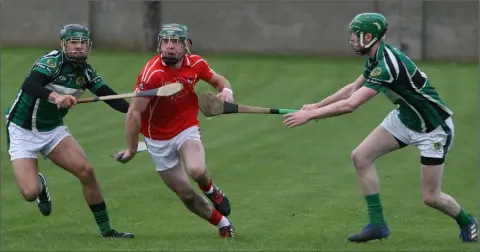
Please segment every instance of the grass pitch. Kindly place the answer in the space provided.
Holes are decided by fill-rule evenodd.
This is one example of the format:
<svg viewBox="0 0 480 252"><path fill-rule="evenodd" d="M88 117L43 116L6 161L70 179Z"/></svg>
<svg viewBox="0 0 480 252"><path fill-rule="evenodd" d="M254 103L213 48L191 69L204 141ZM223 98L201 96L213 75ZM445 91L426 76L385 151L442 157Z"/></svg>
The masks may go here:
<svg viewBox="0 0 480 252"><path fill-rule="evenodd" d="M479 246L461 244L458 237L458 228L453 220L425 206L422 201L420 191L419 153L413 146L384 157L377 162L381 184L381 193L386 217L392 232L388 240L363 244L346 243L347 235L360 230L367 221L366 209L350 159L351 150L395 107L380 94L353 114L325 120L290 130L283 127L281 115L224 115L207 120L200 114L208 167L212 171L214 181L229 196L232 203L231 219L235 225L237 238L233 241L221 240L211 225L190 213L155 173L149 154L142 153L126 166L116 162L108 155L124 147L124 115L113 110L105 103L80 104L67 117L66 121L72 133L84 148L102 185L112 223L117 230L136 233L136 240L101 240L92 214L84 201L77 178L44 160L40 160L40 170L46 174L53 203L52 216L42 217L34 203L25 203L16 186L6 150L4 118L2 122L1 141L2 159L1 246L4 251L155 251L169 250L192 251L474 251ZM340 60L297 57L205 55L211 66L230 80L233 85L237 102L250 105L299 108L302 104L318 101L354 79L362 72L363 60ZM476 214L478 207L478 139L477 100L478 66L470 64L420 62L420 66L454 112L456 134L453 148L447 159L443 189L454 196L467 210ZM110 52L93 50L89 61L117 92L132 92L139 70L153 54ZM48 50L38 49L4 48L2 52L1 77L1 100L2 112L10 105L27 71L35 59ZM197 87L198 92L212 88L202 81Z"/></svg>

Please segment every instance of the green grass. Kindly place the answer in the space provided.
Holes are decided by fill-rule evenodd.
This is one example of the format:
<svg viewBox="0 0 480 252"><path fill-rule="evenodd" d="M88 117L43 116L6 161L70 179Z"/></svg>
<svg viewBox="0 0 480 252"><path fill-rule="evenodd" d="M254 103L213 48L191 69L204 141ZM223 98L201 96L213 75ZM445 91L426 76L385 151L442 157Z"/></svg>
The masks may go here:
<svg viewBox="0 0 480 252"><path fill-rule="evenodd" d="M289 130L282 125L282 118L274 115L227 115L207 120L200 114L208 165L215 181L230 197L233 209L231 219L236 227L237 238L233 241L225 241L217 237L216 230L206 222L187 211L174 194L169 191L156 174L148 154L139 154L130 164L122 165L109 158L109 154L126 146L123 134L124 116L102 103L80 105L71 112L66 121L71 131L86 151L102 185L113 226L122 231L134 232L138 237L133 240L113 241L100 239L95 222L84 200L76 178L45 160L40 161L40 168L48 177L54 210L50 217L41 216L34 203L25 203L16 186L5 146L5 131L2 125L2 199L1 246L4 251L156 251L164 250L191 251L454 251L477 250L477 245L466 245L459 242L457 226L453 220L425 206L422 201L420 191L419 153L413 146L381 158L378 164L384 208L392 233L388 240L359 245L347 243L346 236L361 229L367 220L365 205L350 160L350 152L394 107L384 96L378 96L354 113L346 116L328 119ZM358 76L364 64L361 59L348 60L279 56L205 55L212 67L229 78L234 86L236 102L251 105L299 108L302 104L318 101ZM467 64L420 62L419 64L455 113L456 133L454 146L448 158L443 189L454 196L467 210L477 214L478 190L477 99L478 65ZM151 54L112 52L94 50L90 61L109 84L118 92L131 92L140 70ZM47 51L43 49L6 48L2 52L1 77L1 110L10 105L27 71L37 57ZM197 91L211 89L206 83L199 83Z"/></svg>

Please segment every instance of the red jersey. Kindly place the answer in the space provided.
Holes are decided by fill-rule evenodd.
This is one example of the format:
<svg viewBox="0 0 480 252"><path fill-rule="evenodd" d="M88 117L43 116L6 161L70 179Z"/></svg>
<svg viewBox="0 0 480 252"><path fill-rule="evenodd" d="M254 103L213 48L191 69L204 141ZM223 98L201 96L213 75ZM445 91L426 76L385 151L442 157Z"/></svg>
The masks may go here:
<svg viewBox="0 0 480 252"><path fill-rule="evenodd" d="M161 55L157 55L148 62L139 74L136 86L135 91L143 91L157 88L177 81L183 84L184 89L175 95L170 97L151 97L148 105L146 109L141 115L141 125L140 132L146 137L156 140L167 140L174 137L184 130L195 125L199 125L198 116L199 107L198 104L198 98L194 90L197 83L200 80L208 81L213 77L213 72L203 58L197 55L187 55L184 56L182 65L180 69L176 69L166 66L161 59Z"/></svg>

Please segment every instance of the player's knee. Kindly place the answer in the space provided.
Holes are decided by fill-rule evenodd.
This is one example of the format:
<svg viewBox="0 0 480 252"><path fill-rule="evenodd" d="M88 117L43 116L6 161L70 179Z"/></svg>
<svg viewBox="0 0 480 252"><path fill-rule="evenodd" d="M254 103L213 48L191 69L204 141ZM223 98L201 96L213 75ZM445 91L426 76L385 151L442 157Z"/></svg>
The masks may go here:
<svg viewBox="0 0 480 252"><path fill-rule="evenodd" d="M83 184L87 184L95 180L94 172L93 168L90 164L86 163L81 166L77 173L77 176L79 179Z"/></svg>
<svg viewBox="0 0 480 252"><path fill-rule="evenodd" d="M182 188L176 191L176 193L177 195L184 204L190 204L194 201L195 193L194 189L190 187L191 188Z"/></svg>
<svg viewBox="0 0 480 252"><path fill-rule="evenodd" d="M351 154L351 159L355 168L358 169L360 169L368 167L370 164L369 160L366 157L362 152L362 151L357 148L353 150Z"/></svg>
<svg viewBox="0 0 480 252"><path fill-rule="evenodd" d="M38 196L40 193L40 188L37 186L27 186L23 188L21 188L21 193L26 201L32 201L36 200Z"/></svg>
<svg viewBox="0 0 480 252"><path fill-rule="evenodd" d="M423 196L423 202L427 205L435 208L437 205L437 201L439 197L439 195L432 193L423 193L422 198Z"/></svg>
<svg viewBox="0 0 480 252"><path fill-rule="evenodd" d="M206 167L203 165L189 165L191 166L187 166L188 173L189 173L193 180L198 181L202 180L204 178L206 171Z"/></svg>

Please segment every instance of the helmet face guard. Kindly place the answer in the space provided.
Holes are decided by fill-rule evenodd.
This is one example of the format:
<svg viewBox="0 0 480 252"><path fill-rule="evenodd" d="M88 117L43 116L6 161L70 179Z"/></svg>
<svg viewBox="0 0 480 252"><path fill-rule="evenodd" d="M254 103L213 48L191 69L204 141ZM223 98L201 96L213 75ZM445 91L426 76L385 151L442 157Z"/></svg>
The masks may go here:
<svg viewBox="0 0 480 252"><path fill-rule="evenodd" d="M64 52L65 56L68 60L77 61L86 61L90 52L91 48L92 42L89 38L79 37L74 37L70 38L64 39L62 41L63 46L62 47L62 51Z"/></svg>
<svg viewBox="0 0 480 252"><path fill-rule="evenodd" d="M368 53L373 45L378 41L382 40L385 36L388 29L388 24L384 16L378 13L362 13L358 15L350 22L349 27L350 38L349 43L351 44L352 48L357 54L362 55ZM368 34L372 34L372 39L367 43L365 43L365 36Z"/></svg>
<svg viewBox="0 0 480 252"><path fill-rule="evenodd" d="M165 24L162 28L158 36L158 43L157 52L161 54L162 60L166 65L174 65L183 60L185 54L190 53L191 40L188 39L188 31L186 26L177 24Z"/></svg>
<svg viewBox="0 0 480 252"><path fill-rule="evenodd" d="M74 24L63 26L61 33L61 47L64 54L67 59L71 61L83 62L86 61L91 50L92 42L88 28L80 25Z"/></svg>
<svg viewBox="0 0 480 252"><path fill-rule="evenodd" d="M367 54L373 44L379 39L375 38L374 38L367 44L364 43L365 37L366 34L363 32L351 30L350 33L350 38L349 42L352 47L353 50L358 54L362 55ZM353 34L354 36L351 35Z"/></svg>

